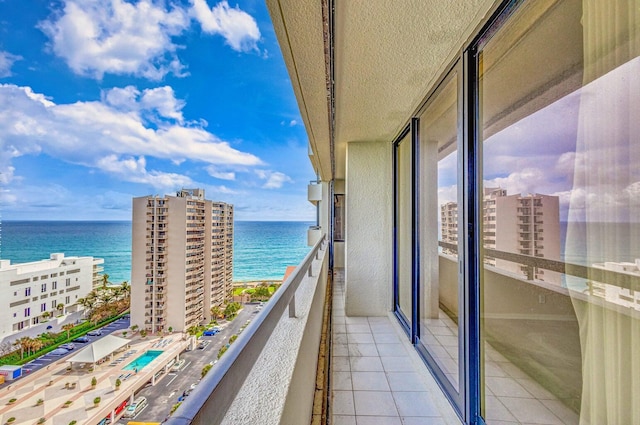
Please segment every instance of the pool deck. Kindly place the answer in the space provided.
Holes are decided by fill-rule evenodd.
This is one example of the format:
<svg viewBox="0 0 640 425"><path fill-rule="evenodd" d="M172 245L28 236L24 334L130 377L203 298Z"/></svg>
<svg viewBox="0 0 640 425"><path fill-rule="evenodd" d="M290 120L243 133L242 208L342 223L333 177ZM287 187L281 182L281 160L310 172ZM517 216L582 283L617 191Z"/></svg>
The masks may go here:
<svg viewBox="0 0 640 425"><path fill-rule="evenodd" d="M131 339L129 346L113 354L113 360L97 365L93 372L89 372L87 368L74 367L71 371L66 370L69 364L65 359L71 357L73 354L61 358L44 369L26 375L0 391L0 423L6 423L9 418L15 417L13 424L37 424L40 418L45 418L45 425L66 425L75 420L79 424L96 424L124 400L132 398L134 393L143 387L174 358L178 356L187 346L190 341L184 340L181 332L163 336L148 336L142 339L138 334ZM162 350L162 354L136 373L123 368L148 350ZM100 404L96 407L93 402L96 397L102 398ZM119 389L115 389L115 383L118 378L122 381ZM98 384L92 388L91 381L94 376ZM14 403L8 404L11 398L17 399ZM67 401L72 402L65 408ZM38 404L40 398L43 402Z"/></svg>

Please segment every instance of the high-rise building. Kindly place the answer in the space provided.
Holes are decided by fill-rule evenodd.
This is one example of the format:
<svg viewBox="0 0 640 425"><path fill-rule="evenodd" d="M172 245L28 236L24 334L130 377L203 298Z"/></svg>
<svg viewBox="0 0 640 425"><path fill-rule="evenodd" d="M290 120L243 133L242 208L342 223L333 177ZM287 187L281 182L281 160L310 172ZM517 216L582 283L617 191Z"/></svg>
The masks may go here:
<svg viewBox="0 0 640 425"><path fill-rule="evenodd" d="M203 189L182 189L174 196L146 196L133 199L132 242L131 323L152 332L157 332L169 330L182 331L210 320L212 306L223 304L232 282L233 263L233 206L225 203L206 200Z"/></svg>
<svg viewBox="0 0 640 425"><path fill-rule="evenodd" d="M483 188L483 241L485 249L506 253L512 253L560 261L560 243L559 198L556 196L540 194L520 194L508 195L504 188ZM496 258L488 250L484 257L485 264L518 274L522 274L532 279L556 283L560 282L559 274L548 270L520 263L511 259ZM457 245L458 231L458 216L457 203L449 202L440 206L442 242ZM455 250L444 245L443 253L452 254Z"/></svg>

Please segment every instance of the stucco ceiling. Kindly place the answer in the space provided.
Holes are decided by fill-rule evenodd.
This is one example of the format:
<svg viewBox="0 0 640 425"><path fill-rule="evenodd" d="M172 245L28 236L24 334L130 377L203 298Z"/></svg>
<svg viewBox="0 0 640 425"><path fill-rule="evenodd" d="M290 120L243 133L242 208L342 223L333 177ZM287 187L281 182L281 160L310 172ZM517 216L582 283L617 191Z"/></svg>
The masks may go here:
<svg viewBox="0 0 640 425"><path fill-rule="evenodd" d="M384 141L391 143L445 69L459 53L459 49L493 5L492 0L406 0L400 3L386 0L359 1L335 0L334 55L335 87L335 179L344 179L346 146L349 142ZM309 137L314 166L324 180L331 180L330 134L326 77L322 5L319 0L266 0L270 11Z"/></svg>

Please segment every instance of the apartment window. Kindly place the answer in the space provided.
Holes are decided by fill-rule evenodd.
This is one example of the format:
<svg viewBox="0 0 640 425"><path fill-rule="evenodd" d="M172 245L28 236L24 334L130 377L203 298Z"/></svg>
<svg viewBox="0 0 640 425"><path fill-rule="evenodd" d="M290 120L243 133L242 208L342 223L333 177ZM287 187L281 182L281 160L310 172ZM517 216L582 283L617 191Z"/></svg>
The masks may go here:
<svg viewBox="0 0 640 425"><path fill-rule="evenodd" d="M32 288L28 287L26 288L25 289L25 297L30 296L31 294L31 289Z"/></svg>
<svg viewBox="0 0 640 425"><path fill-rule="evenodd" d="M41 293L46 292L47 288L47 284L46 283L42 283L44 284L41 284Z"/></svg>
<svg viewBox="0 0 640 425"><path fill-rule="evenodd" d="M28 307L24 309L24 317L29 317L30 315L30 307Z"/></svg>
<svg viewBox="0 0 640 425"><path fill-rule="evenodd" d="M41 306L41 310L39 311L43 312L46 311L46 303L42 303Z"/></svg>
<svg viewBox="0 0 640 425"><path fill-rule="evenodd" d="M543 2L507 1L472 43L464 48L463 60L449 70L411 121L413 127L394 142L394 306L401 323L466 423L562 423L566 424L637 423L640 418L636 402L640 397L640 372L627 366L639 363L640 304L634 295L640 286L640 173L640 119L640 18L636 1L596 2L568 0Z"/></svg>
<svg viewBox="0 0 640 425"><path fill-rule="evenodd" d="M70 302L70 296L66 296L65 299L65 304L69 304Z"/></svg>
<svg viewBox="0 0 640 425"><path fill-rule="evenodd" d="M70 286L70 282L71 280L70 278L66 278L65 281L65 286L68 286L66 287Z"/></svg>
<svg viewBox="0 0 640 425"><path fill-rule="evenodd" d="M56 309L57 307L57 302L56 300L52 300L51 303L51 309Z"/></svg>
<svg viewBox="0 0 640 425"><path fill-rule="evenodd" d="M639 372L627 370L625 365L640 362L636 342L640 324L637 306L627 306L614 297L630 287L614 270L639 258L638 162L640 158L640 125L635 117L640 107L640 19L636 1L590 2L573 0L558 2L523 2L505 13L478 43L474 58L478 71L478 142L481 146L478 195L494 197L495 243L480 250L480 339L481 413L487 424L509 421L528 422L527 418L568 424L589 423L636 423L639 417L635 401L640 397ZM534 221L534 232L544 231L544 242L531 249L532 234L522 233L519 224ZM507 371L506 376L495 376L499 370ZM495 188L503 189L500 194L490 193ZM533 221L519 215L535 216Z"/></svg>
<svg viewBox="0 0 640 425"><path fill-rule="evenodd" d="M52 284L52 290L56 290L57 288L57 281L53 281Z"/></svg>

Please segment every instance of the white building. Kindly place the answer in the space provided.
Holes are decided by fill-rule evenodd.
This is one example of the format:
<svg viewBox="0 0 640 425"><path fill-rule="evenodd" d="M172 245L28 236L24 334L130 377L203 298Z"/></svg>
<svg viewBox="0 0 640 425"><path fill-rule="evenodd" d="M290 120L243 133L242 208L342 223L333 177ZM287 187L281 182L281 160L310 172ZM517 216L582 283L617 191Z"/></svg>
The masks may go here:
<svg viewBox="0 0 640 425"><path fill-rule="evenodd" d="M3 318L0 322L0 334L4 337L16 332L38 325L49 318L78 311L77 300L86 296L100 280L100 273L103 269L100 265L104 263L103 259L88 257L67 257L62 253L52 253L50 259L12 265L10 260L0 260L0 308Z"/></svg>
<svg viewBox="0 0 640 425"><path fill-rule="evenodd" d="M485 249L494 250L504 253L510 253L554 260L560 260L560 240L559 197L546 194L508 195L507 190L500 188L485 188L483 194L483 241ZM558 273L504 259L498 259L485 252L484 263L516 274L520 274L546 282L560 283L560 277ZM440 206L442 242L457 245L458 237L458 208L456 202L449 202ZM446 254L452 254L454 250L444 247L442 251Z"/></svg>
<svg viewBox="0 0 640 425"><path fill-rule="evenodd" d="M601 282L591 281L589 285L590 294L603 298L612 303L628 308L640 311L640 292L619 286ZM640 278L640 259L636 259L635 262L606 262L593 264L594 268L626 274Z"/></svg>

